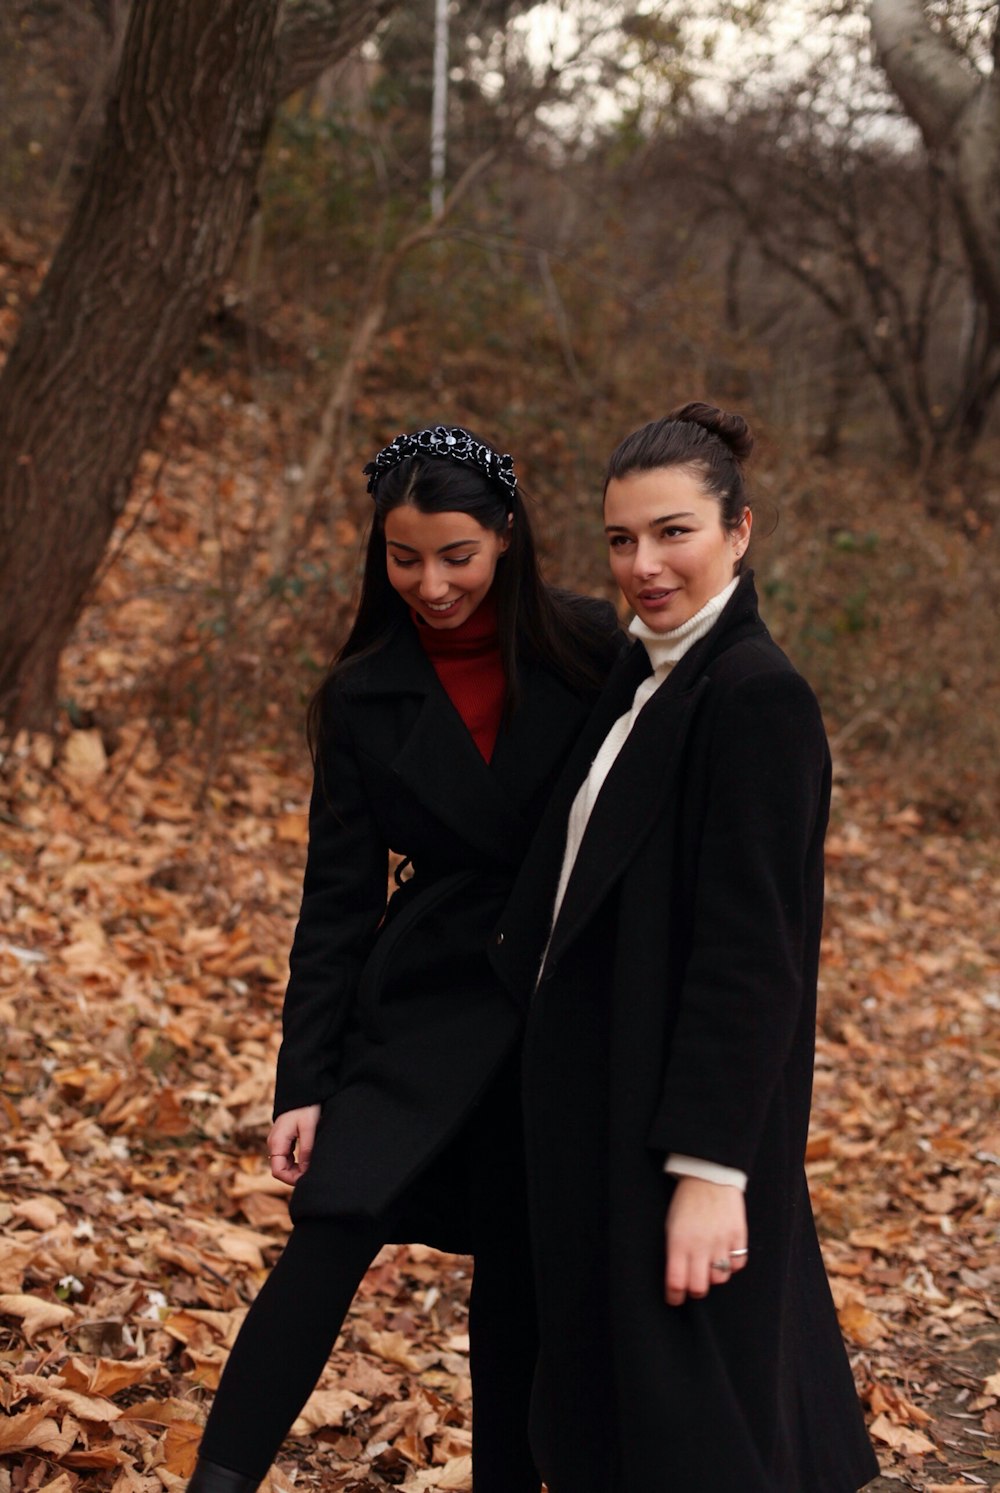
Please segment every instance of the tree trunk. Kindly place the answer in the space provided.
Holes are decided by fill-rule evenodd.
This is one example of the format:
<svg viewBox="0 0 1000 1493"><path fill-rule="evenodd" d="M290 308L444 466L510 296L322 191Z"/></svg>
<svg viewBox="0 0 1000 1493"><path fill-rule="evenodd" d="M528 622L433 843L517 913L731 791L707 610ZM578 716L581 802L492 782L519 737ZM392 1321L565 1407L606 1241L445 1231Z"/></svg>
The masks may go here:
<svg viewBox="0 0 1000 1493"><path fill-rule="evenodd" d="M395 8L396 0L285 0L277 35L278 55L277 97L280 101L316 80L319 74L338 62L370 35L379 23ZM112 46L124 31L132 0L90 0L90 6Z"/></svg>
<svg viewBox="0 0 1000 1493"><path fill-rule="evenodd" d="M944 36L932 28L921 0L871 0L872 27L877 54L903 107L920 130L929 151L942 167L958 216L965 251L976 287L988 310L991 340L1000 344L1000 72L996 67L1000 19L996 23L993 72L981 73L961 57Z"/></svg>
<svg viewBox="0 0 1000 1493"><path fill-rule="evenodd" d="M207 300L229 266L245 220L275 100L276 56L274 36L279 0L150 0L133 8L106 125L73 217L0 379L0 712L7 728L50 728L54 711L58 662L123 505L147 437L196 339Z"/></svg>
<svg viewBox="0 0 1000 1493"><path fill-rule="evenodd" d="M393 7L389 0L289 0L280 39L275 35L281 0L146 0L130 8L120 64L101 138L64 238L0 378L0 724L9 734L22 727L48 730L55 716L59 659L89 590L153 426L197 338L207 303L231 264L246 219L276 99L349 51Z"/></svg>

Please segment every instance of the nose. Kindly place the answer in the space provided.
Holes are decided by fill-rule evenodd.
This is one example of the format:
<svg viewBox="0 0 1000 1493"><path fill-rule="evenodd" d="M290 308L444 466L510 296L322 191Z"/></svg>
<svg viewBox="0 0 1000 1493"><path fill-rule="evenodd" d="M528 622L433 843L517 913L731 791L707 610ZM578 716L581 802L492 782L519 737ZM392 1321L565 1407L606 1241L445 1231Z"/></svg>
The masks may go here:
<svg viewBox="0 0 1000 1493"><path fill-rule="evenodd" d="M423 568L418 589L419 596L425 601L441 601L448 592L448 580L443 570L437 565L429 564Z"/></svg>
<svg viewBox="0 0 1000 1493"><path fill-rule="evenodd" d="M661 559L654 545L640 539L636 546L633 563L633 575L640 580L650 579L659 574L663 568Z"/></svg>

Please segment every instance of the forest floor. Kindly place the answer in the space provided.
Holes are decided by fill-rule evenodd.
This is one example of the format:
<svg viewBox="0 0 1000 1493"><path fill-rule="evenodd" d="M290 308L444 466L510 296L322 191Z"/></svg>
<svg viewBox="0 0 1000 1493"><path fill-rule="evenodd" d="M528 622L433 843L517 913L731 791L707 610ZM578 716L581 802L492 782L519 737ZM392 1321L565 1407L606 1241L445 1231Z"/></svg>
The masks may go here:
<svg viewBox="0 0 1000 1493"><path fill-rule="evenodd" d="M97 730L72 731L53 766L47 741L25 739L8 771L0 840L0 1012L5 1045L0 1110L0 1493L87 1489L142 1493L182 1488L226 1351L288 1228L286 1192L269 1178L263 1158L286 953L297 902L304 838L305 775L267 751L230 756L205 794L200 771L176 757L165 764L139 725L124 731L110 760ZM858 784L838 783L829 846L830 881L809 1175L831 1283L884 1475L875 1487L929 1492L1000 1486L1000 1114L999 843L930 833L906 805L887 806ZM385 1250L367 1277L341 1341L281 1456L272 1486L368 1492L470 1488L466 1296L471 1262L413 1246Z"/></svg>
<svg viewBox="0 0 1000 1493"><path fill-rule="evenodd" d="M279 590L268 554L296 443L288 427L300 392L294 357L273 403L219 351L215 372L189 372L172 398L66 662L67 724L57 741L21 738L0 769L0 1493L172 1493L183 1486L226 1352L289 1227L285 1191L269 1177L264 1156L287 951L298 901L305 840L305 748L288 744L322 639L334 636L349 608L358 529L344 516L304 548ZM940 819L922 809L918 783L881 793L841 749L829 845L829 884L809 1176L833 1292L884 1474L875 1487L935 1493L1000 1486L1000 839L939 833ZM281 1454L272 1487L370 1493L470 1488L467 1312L470 1261L413 1246L385 1251L367 1276L338 1349ZM0 343L9 342L17 316L0 314ZM976 630L959 606L962 648ZM885 658L887 635L873 633L870 647ZM869 634L853 632L843 646L858 651ZM37 270L16 274L27 295Z"/></svg>

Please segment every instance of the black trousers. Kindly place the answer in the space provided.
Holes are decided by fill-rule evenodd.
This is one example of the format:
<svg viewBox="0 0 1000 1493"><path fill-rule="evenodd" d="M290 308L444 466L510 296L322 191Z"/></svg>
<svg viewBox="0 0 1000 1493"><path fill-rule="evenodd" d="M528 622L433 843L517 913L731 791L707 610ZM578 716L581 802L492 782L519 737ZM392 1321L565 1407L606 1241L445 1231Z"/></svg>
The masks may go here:
<svg viewBox="0 0 1000 1493"><path fill-rule="evenodd" d="M537 1347L537 1331L528 1234L516 1064L506 1065L433 1170L442 1176L442 1159L468 1197L474 1260L469 1322L473 1420L473 1474L476 1493L539 1493L540 1481L528 1444L528 1411ZM261 1481L326 1364L361 1278L381 1246L394 1237L394 1225L405 1199L383 1219L308 1219L297 1223L279 1260L250 1309L225 1368L200 1447L203 1459Z"/></svg>

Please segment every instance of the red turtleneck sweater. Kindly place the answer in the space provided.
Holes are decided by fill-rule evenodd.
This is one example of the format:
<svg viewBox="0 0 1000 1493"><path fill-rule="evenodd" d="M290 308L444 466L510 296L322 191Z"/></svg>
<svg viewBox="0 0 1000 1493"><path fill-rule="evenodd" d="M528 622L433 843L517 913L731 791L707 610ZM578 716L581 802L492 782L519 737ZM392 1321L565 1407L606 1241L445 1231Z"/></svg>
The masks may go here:
<svg viewBox="0 0 1000 1493"><path fill-rule="evenodd" d="M498 641L496 598L491 590L468 619L455 628L434 628L412 613L418 637L442 685L470 733L479 751L487 762L491 760L502 717L506 684Z"/></svg>

